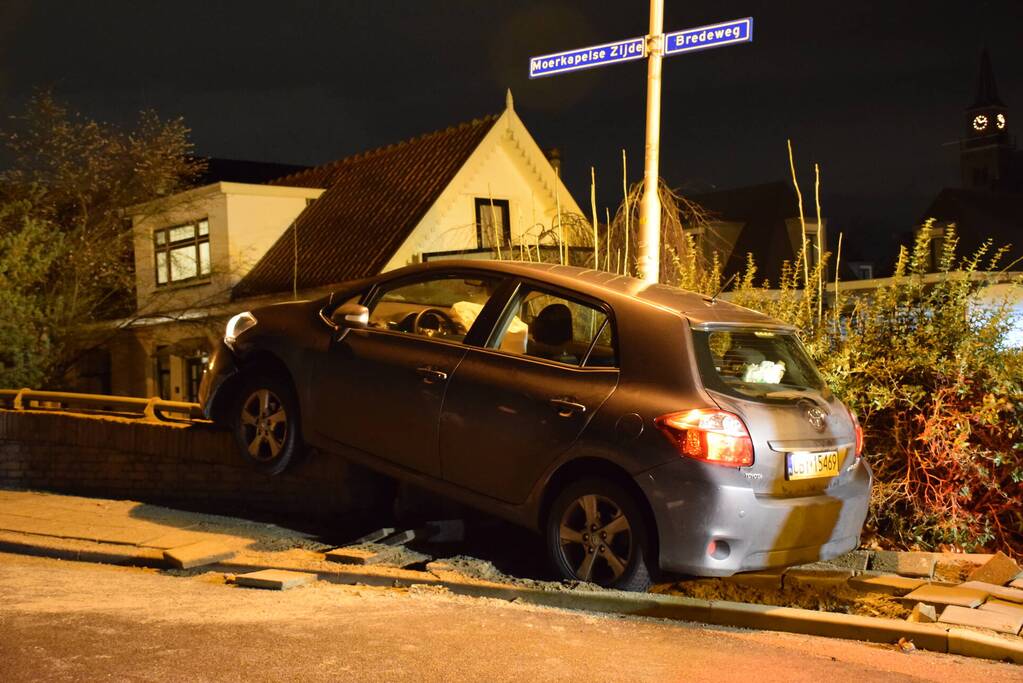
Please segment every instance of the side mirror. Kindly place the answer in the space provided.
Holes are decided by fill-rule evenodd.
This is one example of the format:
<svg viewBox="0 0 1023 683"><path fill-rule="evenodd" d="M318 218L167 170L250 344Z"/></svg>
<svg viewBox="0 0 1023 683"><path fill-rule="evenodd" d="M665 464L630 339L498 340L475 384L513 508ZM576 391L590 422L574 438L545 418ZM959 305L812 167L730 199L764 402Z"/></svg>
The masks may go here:
<svg viewBox="0 0 1023 683"><path fill-rule="evenodd" d="M347 303L334 310L330 317L332 322L341 330L348 329L365 329L369 323L369 309L365 306L355 303Z"/></svg>

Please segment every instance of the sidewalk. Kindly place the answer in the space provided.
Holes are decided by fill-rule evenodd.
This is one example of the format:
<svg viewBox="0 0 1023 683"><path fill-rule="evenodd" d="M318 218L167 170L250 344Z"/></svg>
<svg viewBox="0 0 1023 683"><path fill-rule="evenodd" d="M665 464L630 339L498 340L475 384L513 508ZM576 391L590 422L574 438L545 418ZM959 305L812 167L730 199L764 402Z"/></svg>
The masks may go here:
<svg viewBox="0 0 1023 683"><path fill-rule="evenodd" d="M605 590L593 586L526 580L473 571L473 565L488 565L477 559L460 557L433 562L420 571L380 565L356 566L327 561L323 553L329 548L305 534L273 525L223 516L187 512L129 501L117 501L31 492L0 490L0 552L166 569L198 566L232 575L269 569L306 573L321 581L417 589L426 586L463 595L494 598L581 611L641 616L886 643L912 641L924 649L1023 663L1023 637L959 627L996 614L977 608L984 604L1011 613L1023 609L1023 592L999 579L1000 585L963 585L932 579L937 559L929 553L885 553L895 565L928 564L927 577L905 585L905 578L864 569L839 569L831 565L740 575L722 581L739 584L725 593L698 593L708 580L689 582L682 593L666 585L657 593L639 594ZM887 599L927 603L965 615L969 619L944 623L928 623L792 607L766 601L762 591L768 583L771 590L816 583L816 590L846 590L858 580L860 591L878 591L877 583L883 584ZM993 563L985 556L959 557L974 569ZM965 590L971 603L960 602ZM875 564L878 553L866 553Z"/></svg>

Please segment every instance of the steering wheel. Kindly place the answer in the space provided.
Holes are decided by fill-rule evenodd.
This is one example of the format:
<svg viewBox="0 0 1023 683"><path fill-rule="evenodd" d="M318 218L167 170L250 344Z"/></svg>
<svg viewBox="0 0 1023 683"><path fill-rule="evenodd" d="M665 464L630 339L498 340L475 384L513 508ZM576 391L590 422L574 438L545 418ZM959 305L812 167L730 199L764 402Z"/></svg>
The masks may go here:
<svg viewBox="0 0 1023 683"><path fill-rule="evenodd" d="M414 319L412 327L412 332L417 335L431 337L441 333L454 334L458 333L458 326L448 313L441 309L433 307L423 309L417 313ZM424 326L423 322L431 317L436 320L436 327Z"/></svg>

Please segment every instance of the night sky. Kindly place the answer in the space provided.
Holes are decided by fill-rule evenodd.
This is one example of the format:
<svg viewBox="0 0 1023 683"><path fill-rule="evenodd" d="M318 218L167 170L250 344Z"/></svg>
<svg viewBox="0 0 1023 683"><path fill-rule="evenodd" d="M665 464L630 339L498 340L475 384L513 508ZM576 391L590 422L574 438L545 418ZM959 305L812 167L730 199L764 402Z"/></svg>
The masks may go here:
<svg viewBox="0 0 1023 683"><path fill-rule="evenodd" d="M506 87L513 89L516 109L541 146L562 149L565 179L580 205L588 206L589 167L597 167L599 205L614 208L620 198L622 147L628 152L631 181L641 178L645 103L645 61L529 81L528 57L645 34L648 21L647 2L290 1L204 2L39 2L0 0L0 116L18 111L34 87L51 85L57 95L93 118L128 123L143 106L186 119L201 155L302 164L320 163L502 110ZM1002 98L1019 116L1023 114L1023 54L1020 49L1023 3L1018 0L919 2L755 2L666 0L665 31L753 15L754 43L664 59L662 174L673 187L696 192L788 178L785 138L792 137L804 181L811 183L813 161L822 164L824 213L861 251L909 228L941 186L958 184L957 139L964 133L963 110L972 102L980 49L988 44Z"/></svg>

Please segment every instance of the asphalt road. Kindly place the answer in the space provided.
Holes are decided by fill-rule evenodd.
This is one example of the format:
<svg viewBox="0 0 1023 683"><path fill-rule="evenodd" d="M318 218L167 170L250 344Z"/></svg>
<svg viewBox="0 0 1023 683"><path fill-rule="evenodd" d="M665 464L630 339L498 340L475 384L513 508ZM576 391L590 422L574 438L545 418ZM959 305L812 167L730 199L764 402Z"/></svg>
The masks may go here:
<svg viewBox="0 0 1023 683"><path fill-rule="evenodd" d="M128 680L133 681L284 681L288 680L405 681L534 681L580 679L591 681L861 681L1021 681L1023 667L919 651L906 654L889 647L795 635L583 614L419 591L346 587L319 583L281 593L233 587L214 574L176 576L158 572L0 554L0 681Z"/></svg>

